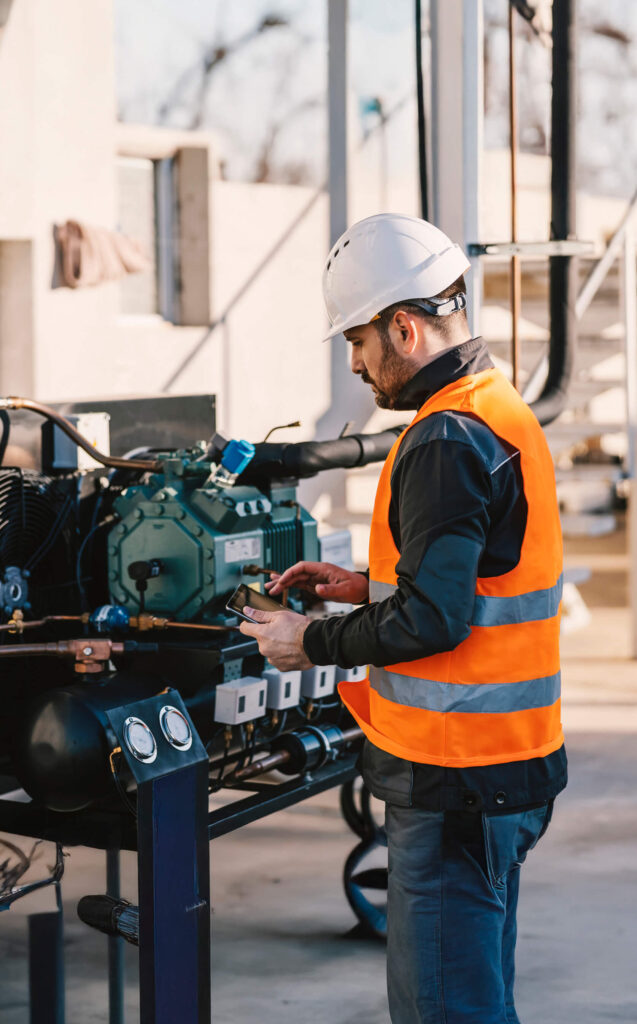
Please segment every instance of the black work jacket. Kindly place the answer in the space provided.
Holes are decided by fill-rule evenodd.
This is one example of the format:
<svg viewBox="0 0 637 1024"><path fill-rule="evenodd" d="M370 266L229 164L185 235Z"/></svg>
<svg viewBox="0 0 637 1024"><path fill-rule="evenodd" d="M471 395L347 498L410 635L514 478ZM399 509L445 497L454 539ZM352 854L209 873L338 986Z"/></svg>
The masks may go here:
<svg viewBox="0 0 637 1024"><path fill-rule="evenodd" d="M453 649L466 638L466 617L457 611L473 604L476 577L500 576L518 564L526 525L527 507L518 451L495 435L478 417L453 410L431 414L408 431L398 451L392 473L389 524L400 558L395 571L409 586L409 599L398 602L393 597L356 608L350 615L315 621L306 630L303 647L314 664L335 664L345 667L367 664L381 666L421 658ZM360 763L365 782L375 796L401 806L417 805L431 810L464 809L500 812L533 805L553 798L567 783L565 747L543 758L470 768L450 768L405 761L366 742ZM444 353L415 374L402 391L396 407L417 410L437 391L459 378L493 366L483 339L475 338ZM438 573L440 546L449 546L445 580ZM456 557L458 535L464 538L462 558ZM436 556L428 561L428 553L434 541Z"/></svg>

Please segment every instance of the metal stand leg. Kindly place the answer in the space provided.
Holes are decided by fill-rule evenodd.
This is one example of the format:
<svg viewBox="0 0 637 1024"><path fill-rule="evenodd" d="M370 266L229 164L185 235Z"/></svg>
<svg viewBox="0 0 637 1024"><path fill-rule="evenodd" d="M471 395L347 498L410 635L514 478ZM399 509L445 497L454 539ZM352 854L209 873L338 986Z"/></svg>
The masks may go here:
<svg viewBox="0 0 637 1024"><path fill-rule="evenodd" d="M124 968L124 940L117 936L108 936L108 984L109 1006L109 1024L124 1024L124 989L125 985ZM106 853L106 891L108 895L116 899L120 899L120 854L118 849L108 849Z"/></svg>
<svg viewBox="0 0 637 1024"><path fill-rule="evenodd" d="M140 933L140 1024L210 1024L210 942L209 857L207 827L207 761L138 785L138 841Z"/></svg>
<svg viewBox="0 0 637 1024"><path fill-rule="evenodd" d="M65 1014L63 937L63 916L61 900L60 886L56 883L56 894L58 907L56 911L30 915L28 919L29 941L30 1024L64 1024Z"/></svg>

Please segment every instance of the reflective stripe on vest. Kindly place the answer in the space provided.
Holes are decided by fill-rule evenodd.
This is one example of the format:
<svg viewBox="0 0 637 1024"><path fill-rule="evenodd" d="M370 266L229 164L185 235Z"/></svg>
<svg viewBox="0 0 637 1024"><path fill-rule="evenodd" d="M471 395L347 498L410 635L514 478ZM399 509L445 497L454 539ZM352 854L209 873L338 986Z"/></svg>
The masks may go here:
<svg viewBox="0 0 637 1024"><path fill-rule="evenodd" d="M485 683L473 684L450 683L407 676L381 668L370 667L369 678L371 687L384 698L406 706L438 712L485 713L500 713L521 711L553 705L560 697L560 674L519 682L489 684Z"/></svg>
<svg viewBox="0 0 637 1024"><path fill-rule="evenodd" d="M563 577L561 574L558 580L552 587L508 597L476 595L470 624L474 626L487 627L542 620L552 618L557 615L562 597ZM385 583L370 579L370 601L377 602L393 596L397 589L397 584Z"/></svg>
<svg viewBox="0 0 637 1024"><path fill-rule="evenodd" d="M433 413L455 410L479 418L501 439L518 450L528 516L518 564L502 576L478 578L468 637L452 650L381 668L371 667L367 680L340 683L340 696L370 740L384 751L408 760L451 767L496 764L545 756L563 745L560 714L559 616L562 591L562 546L552 460L542 430L526 404L498 369L490 369L455 381L430 398L395 443L380 474L370 534L370 601L379 602L394 594L398 586L396 567L400 557L389 524L392 472L401 443L411 427Z"/></svg>

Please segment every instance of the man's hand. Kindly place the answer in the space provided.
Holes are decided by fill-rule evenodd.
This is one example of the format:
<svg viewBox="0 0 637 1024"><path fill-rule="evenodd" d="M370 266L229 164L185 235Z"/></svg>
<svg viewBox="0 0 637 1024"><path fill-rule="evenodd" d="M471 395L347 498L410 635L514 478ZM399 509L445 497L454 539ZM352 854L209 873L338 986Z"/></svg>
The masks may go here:
<svg viewBox="0 0 637 1024"><path fill-rule="evenodd" d="M356 604L364 603L369 597L369 586L367 578L361 573L352 572L330 563L300 561L279 576L273 573L271 581L264 585L271 595L280 594L284 588L297 587L317 596L322 600Z"/></svg>
<svg viewBox="0 0 637 1024"><path fill-rule="evenodd" d="M303 636L310 621L307 617L288 610L267 612L245 606L244 614L249 615L253 623L242 621L240 628L241 633L257 640L260 653L281 671L311 668L312 664L305 653L303 646Z"/></svg>

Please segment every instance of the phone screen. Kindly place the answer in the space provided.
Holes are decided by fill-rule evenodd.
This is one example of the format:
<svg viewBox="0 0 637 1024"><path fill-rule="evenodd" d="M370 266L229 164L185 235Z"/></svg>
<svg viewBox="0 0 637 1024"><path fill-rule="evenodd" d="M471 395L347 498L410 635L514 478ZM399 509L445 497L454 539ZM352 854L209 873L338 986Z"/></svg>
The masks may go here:
<svg viewBox="0 0 637 1024"><path fill-rule="evenodd" d="M251 621L248 616L243 613L246 606L265 611L277 611L282 610L282 605L274 599L251 588L244 584L240 584L231 596L227 603L226 608L236 614L247 620Z"/></svg>

